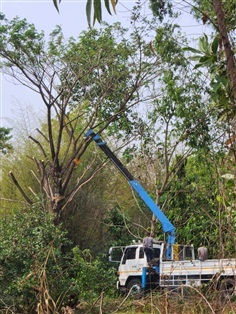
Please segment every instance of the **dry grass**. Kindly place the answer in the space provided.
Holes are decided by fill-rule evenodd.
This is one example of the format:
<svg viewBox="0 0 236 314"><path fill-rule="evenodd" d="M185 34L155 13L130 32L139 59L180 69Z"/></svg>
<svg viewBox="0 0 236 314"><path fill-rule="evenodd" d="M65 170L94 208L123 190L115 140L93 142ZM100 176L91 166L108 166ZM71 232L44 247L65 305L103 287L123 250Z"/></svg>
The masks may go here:
<svg viewBox="0 0 236 314"><path fill-rule="evenodd" d="M92 305L87 304L87 305L81 312L81 309L74 310L74 314L80 313L89 314L209 314L236 314L236 301L232 300L222 299L218 292L204 292L204 293L197 289L193 288L189 289L184 289L181 291L164 291L160 292L152 291L141 298L136 300L126 296L122 298L121 296L113 300L106 298L103 293Z"/></svg>

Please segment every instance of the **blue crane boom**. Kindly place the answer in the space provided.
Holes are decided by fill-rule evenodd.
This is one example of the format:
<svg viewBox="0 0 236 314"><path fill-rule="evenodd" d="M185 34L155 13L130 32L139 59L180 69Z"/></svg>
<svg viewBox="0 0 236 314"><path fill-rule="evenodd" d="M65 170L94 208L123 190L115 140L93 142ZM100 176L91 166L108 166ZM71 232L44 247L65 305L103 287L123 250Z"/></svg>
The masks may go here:
<svg viewBox="0 0 236 314"><path fill-rule="evenodd" d="M85 133L85 137L93 139L105 154L113 163L128 181L130 185L133 189L139 196L144 202L148 208L152 211L155 216L160 222L162 226L163 232L167 233L168 237L167 244L171 245L175 243L175 228L169 220L164 214L158 206L149 195L138 181L134 179L134 178L128 170L109 148L106 143L101 139L100 135L95 133L93 129L91 129ZM170 258L171 251L169 245L167 256L167 258Z"/></svg>

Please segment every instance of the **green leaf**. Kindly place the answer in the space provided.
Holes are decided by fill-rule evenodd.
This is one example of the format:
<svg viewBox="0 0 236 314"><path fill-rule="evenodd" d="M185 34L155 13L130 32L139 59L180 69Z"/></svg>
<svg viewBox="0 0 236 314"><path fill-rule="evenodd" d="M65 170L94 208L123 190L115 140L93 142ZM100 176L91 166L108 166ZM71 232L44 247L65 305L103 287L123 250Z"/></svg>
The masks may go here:
<svg viewBox="0 0 236 314"><path fill-rule="evenodd" d="M224 76L220 76L216 77L216 80L225 86L227 85L228 81L228 79Z"/></svg>
<svg viewBox="0 0 236 314"><path fill-rule="evenodd" d="M118 0L111 0L112 6L115 13L116 15L116 6L118 2Z"/></svg>
<svg viewBox="0 0 236 314"><path fill-rule="evenodd" d="M102 19L102 13L101 4L101 0L94 0L94 24L96 20L100 23L101 23Z"/></svg>
<svg viewBox="0 0 236 314"><path fill-rule="evenodd" d="M205 55L207 56L203 56L199 59L199 63L206 63L210 61L212 61L210 56Z"/></svg>
<svg viewBox="0 0 236 314"><path fill-rule="evenodd" d="M219 195L218 196L217 194L216 199L219 203L222 203L222 197Z"/></svg>
<svg viewBox="0 0 236 314"><path fill-rule="evenodd" d="M194 55L196 56L192 56L189 58L193 61L199 61L202 57L202 55Z"/></svg>
<svg viewBox="0 0 236 314"><path fill-rule="evenodd" d="M89 25L90 28L91 26L91 12L92 0L87 0L86 9L87 20Z"/></svg>
<svg viewBox="0 0 236 314"><path fill-rule="evenodd" d="M204 34L204 36L199 39L199 48L202 52L206 52L208 53L209 51L208 38L206 34Z"/></svg>
<svg viewBox="0 0 236 314"><path fill-rule="evenodd" d="M217 52L219 44L219 40L218 36L216 36L212 43L212 47L210 48L212 48L212 52L215 53Z"/></svg>
<svg viewBox="0 0 236 314"><path fill-rule="evenodd" d="M57 11L59 12L58 3L57 5L57 0L53 0L53 3ZM60 1L59 2L60 4Z"/></svg>
<svg viewBox="0 0 236 314"><path fill-rule="evenodd" d="M194 53L203 53L201 51L191 47L186 47L181 50L186 51L190 51Z"/></svg>
<svg viewBox="0 0 236 314"><path fill-rule="evenodd" d="M195 70L205 65L201 64L203 63L198 63L198 64L194 66L194 70Z"/></svg>
<svg viewBox="0 0 236 314"><path fill-rule="evenodd" d="M109 14L112 15L112 14L110 10L109 1L111 0L105 0L105 6Z"/></svg>

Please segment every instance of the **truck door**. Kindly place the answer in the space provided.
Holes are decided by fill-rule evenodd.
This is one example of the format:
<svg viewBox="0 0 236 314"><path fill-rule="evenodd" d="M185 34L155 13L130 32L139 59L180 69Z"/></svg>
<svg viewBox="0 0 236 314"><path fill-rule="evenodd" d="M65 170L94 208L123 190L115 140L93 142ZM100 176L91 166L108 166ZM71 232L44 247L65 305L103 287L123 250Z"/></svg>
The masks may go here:
<svg viewBox="0 0 236 314"><path fill-rule="evenodd" d="M109 252L109 261L111 262L120 263L121 260L125 249L125 246L118 246L116 247L110 247Z"/></svg>
<svg viewBox="0 0 236 314"><path fill-rule="evenodd" d="M140 276L141 278L141 274L142 266L141 268L138 262L138 255L139 253L138 246L129 246L131 247L126 247L118 270L119 272L119 281L121 286L125 286L127 282L128 279L135 276Z"/></svg>
<svg viewBox="0 0 236 314"><path fill-rule="evenodd" d="M122 265L126 265L127 268L131 270L134 269L138 268L137 267L136 253L137 247L127 247L124 253L122 261Z"/></svg>

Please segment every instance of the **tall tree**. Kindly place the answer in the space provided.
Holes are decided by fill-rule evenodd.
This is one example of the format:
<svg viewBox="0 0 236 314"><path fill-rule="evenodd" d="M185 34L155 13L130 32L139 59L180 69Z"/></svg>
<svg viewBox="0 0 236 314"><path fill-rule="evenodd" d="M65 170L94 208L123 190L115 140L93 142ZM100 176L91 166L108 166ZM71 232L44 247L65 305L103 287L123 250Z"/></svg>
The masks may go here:
<svg viewBox="0 0 236 314"><path fill-rule="evenodd" d="M225 10L223 6L223 4L221 0L213 0L213 6L217 19L217 24L219 32L220 38L222 42L224 48L225 54L227 71L229 75L231 83L233 94L233 105L236 106L236 63L234 54L231 43L229 37L228 27L226 23Z"/></svg>
<svg viewBox="0 0 236 314"><path fill-rule="evenodd" d="M126 149L125 154L128 160L133 159L138 166L138 174L148 191L151 192L155 199L167 216L169 215L169 211L168 202L166 198L170 188L189 157L200 149L210 150L211 146L211 141L215 141L219 134L218 133L215 116L212 115L211 108L207 105L209 102L206 86L197 72L192 72L191 65L185 55L182 47L187 44L176 25L166 24L165 27L156 27L156 33L155 40L152 41L151 50L160 58L161 62L159 66L161 70L160 74L154 84L159 93L152 102L147 111L147 116L143 116L140 120L139 126L135 131L139 135L140 145ZM152 227L153 233L156 226L156 217L152 217ZM139 153L134 154L136 148ZM151 211L146 215L150 217ZM135 158L136 155L140 156Z"/></svg>
<svg viewBox="0 0 236 314"><path fill-rule="evenodd" d="M210 73L210 82L209 89L211 97L213 111L214 109L217 114L219 119L225 122L225 145L230 148L230 154L234 159L235 164L236 162L236 144L235 140L236 124L236 106L235 108L236 100L236 65L234 49L235 12L236 8L234 2L230 1L224 1L216 0L211 3L206 1L201 2L196 2L196 6L193 11L194 14L199 20L204 13L205 18L204 22L214 26L212 27L214 40L211 42L205 34L199 41L199 51L192 49L195 54L194 58L199 62L194 68L207 69Z"/></svg>
<svg viewBox="0 0 236 314"><path fill-rule="evenodd" d="M83 162L88 166L87 176L82 172L75 186L70 186L70 181L86 150L89 143L83 136L85 131L93 127L100 133L106 128L112 135L115 131L117 137L124 133L129 134L131 129L137 124L130 114L131 108L135 106L140 102L146 102L150 97L148 91L149 85L158 75L158 70L156 66L158 59L147 52L148 44L143 41L137 33L131 34L128 42L124 35L126 31L118 25L107 27L100 31L93 30L82 33L77 42L72 38L65 42L60 28L55 29L48 44L45 43L43 33L38 33L33 25L17 18L9 22L2 16L0 47L1 65L4 72L39 95L46 110L46 124L42 129L38 129L38 136L31 135L30 138L40 152L41 157L28 156L36 163L38 173L36 177L45 200L49 201L49 207L52 212L56 213L58 222L63 211L83 185L92 178L98 169L94 171L90 170L88 159ZM26 192L21 189L20 184L14 174L11 173L12 178L27 202L32 202Z"/></svg>

